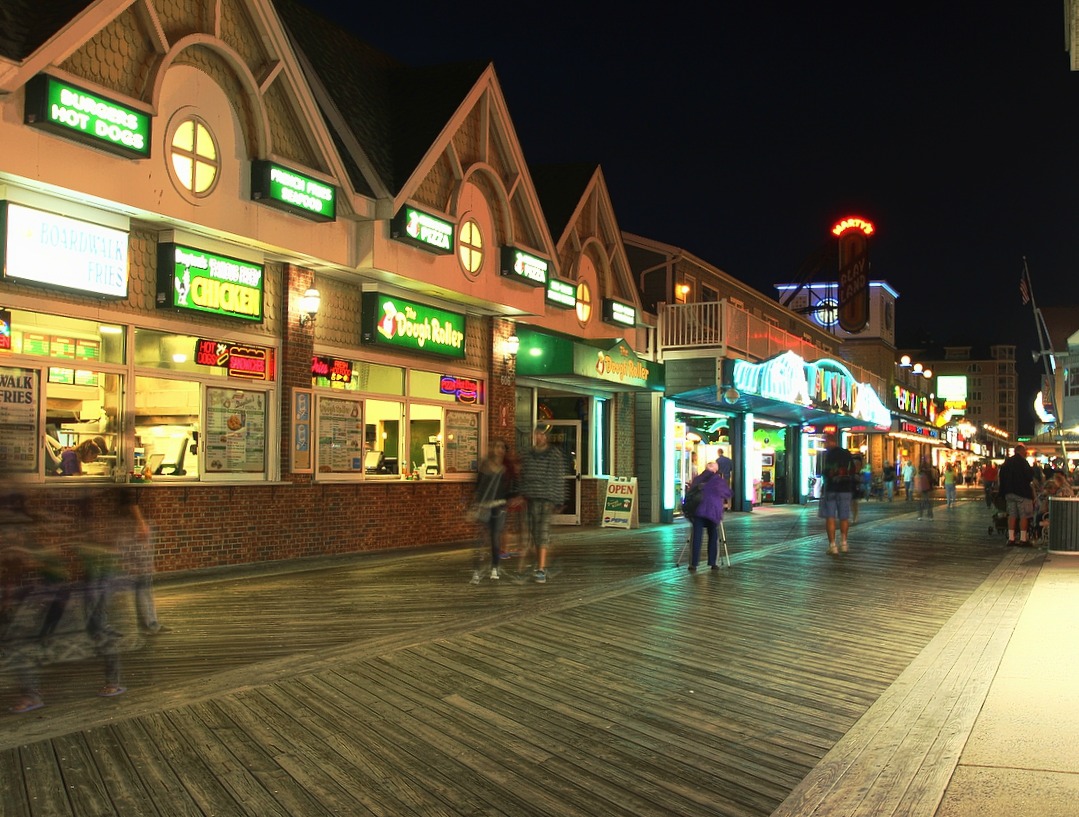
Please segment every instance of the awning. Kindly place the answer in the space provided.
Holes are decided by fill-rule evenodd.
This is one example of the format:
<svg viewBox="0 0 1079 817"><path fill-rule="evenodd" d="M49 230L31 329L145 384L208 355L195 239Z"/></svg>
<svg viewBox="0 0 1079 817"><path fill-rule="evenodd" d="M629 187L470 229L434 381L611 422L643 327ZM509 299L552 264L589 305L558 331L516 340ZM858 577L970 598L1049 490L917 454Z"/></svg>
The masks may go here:
<svg viewBox="0 0 1079 817"><path fill-rule="evenodd" d="M528 328L518 324L517 333L520 343L516 361L516 372L519 377L531 377L571 386L582 386L620 391L635 391L639 390L664 391L664 364L641 359L624 340L603 341L588 343Z"/></svg>

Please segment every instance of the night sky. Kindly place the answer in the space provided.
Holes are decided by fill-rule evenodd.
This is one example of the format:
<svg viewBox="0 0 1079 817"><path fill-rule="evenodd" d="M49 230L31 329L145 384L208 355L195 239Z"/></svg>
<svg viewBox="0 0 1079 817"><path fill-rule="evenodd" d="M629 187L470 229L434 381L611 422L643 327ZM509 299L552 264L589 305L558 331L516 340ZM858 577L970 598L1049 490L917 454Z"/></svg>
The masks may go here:
<svg viewBox="0 0 1079 817"><path fill-rule="evenodd" d="M587 161L601 164L621 228L681 247L774 297L773 283L794 280L804 260L828 240L830 226L843 215L860 214L878 225L870 247L873 278L886 280L898 291L897 326L901 346L924 338L951 343L1016 343L1021 362L1037 344L1031 308L1022 306L1017 286L1026 256L1038 304L1078 304L1079 232L1074 225L1079 187L1079 74L1069 70L1062 3L1044 0L1017 8L1004 4L898 4L722 2L684 12L678 4L654 4L646 14L631 4L365 4L357 11L340 8L335 0L303 0L365 41L407 63L425 65L463 59L492 60L527 160L532 164ZM1025 406L1020 406L1020 428L1027 424Z"/></svg>

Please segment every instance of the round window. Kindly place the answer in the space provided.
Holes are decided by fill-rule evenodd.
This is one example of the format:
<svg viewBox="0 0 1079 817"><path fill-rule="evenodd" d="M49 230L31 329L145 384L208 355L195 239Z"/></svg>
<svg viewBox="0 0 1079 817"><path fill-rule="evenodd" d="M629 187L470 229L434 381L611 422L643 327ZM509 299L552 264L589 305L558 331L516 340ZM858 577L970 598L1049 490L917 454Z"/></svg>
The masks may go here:
<svg viewBox="0 0 1079 817"><path fill-rule="evenodd" d="M218 179L220 169L219 152L214 138L206 123L199 116L183 115L177 118L168 141L169 165L173 178L186 192L197 198L208 196L212 191Z"/></svg>
<svg viewBox="0 0 1079 817"><path fill-rule="evenodd" d="M482 267L484 258L484 245L483 236L477 221L471 217L466 217L460 226L459 233L458 248L459 260L463 270L470 277L477 277Z"/></svg>

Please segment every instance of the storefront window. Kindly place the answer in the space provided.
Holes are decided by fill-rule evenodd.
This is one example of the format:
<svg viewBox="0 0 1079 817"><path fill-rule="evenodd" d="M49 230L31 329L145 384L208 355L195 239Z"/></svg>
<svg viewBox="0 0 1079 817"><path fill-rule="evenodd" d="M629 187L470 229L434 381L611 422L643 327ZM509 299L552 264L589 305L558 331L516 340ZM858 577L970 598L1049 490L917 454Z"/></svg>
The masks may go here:
<svg viewBox="0 0 1079 817"><path fill-rule="evenodd" d="M152 478L222 478L246 480L266 478L270 465L268 446L270 419L271 391L244 383L223 386L148 376L137 376L135 380L135 439L134 462L137 469L148 468Z"/></svg>
<svg viewBox="0 0 1079 817"><path fill-rule="evenodd" d="M4 349L4 365L0 367L0 469L31 478L73 476L110 478L123 462L120 430L123 426L125 331L121 326L20 310L10 310L9 349Z"/></svg>
<svg viewBox="0 0 1079 817"><path fill-rule="evenodd" d="M316 416L317 429L316 473L327 479L342 475L370 478L434 478L457 474L474 474L478 466L484 383L476 379L438 372L377 364L319 358L319 370L328 374L312 376L313 386L324 393L318 395L321 407ZM356 399L341 398L330 402L331 396L356 392ZM383 397L400 395L405 399L390 400Z"/></svg>

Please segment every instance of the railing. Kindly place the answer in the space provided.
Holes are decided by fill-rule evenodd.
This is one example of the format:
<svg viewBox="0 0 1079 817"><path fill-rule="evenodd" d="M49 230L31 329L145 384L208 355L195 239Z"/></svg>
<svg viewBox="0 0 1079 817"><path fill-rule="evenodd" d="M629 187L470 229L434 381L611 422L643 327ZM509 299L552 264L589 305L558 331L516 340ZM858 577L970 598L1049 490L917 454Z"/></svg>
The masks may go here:
<svg viewBox="0 0 1079 817"><path fill-rule="evenodd" d="M724 300L688 304L659 304L656 334L657 351L661 360L671 351L678 357L686 357L689 352L712 352L719 357L738 358L754 361L766 360L789 350L810 362L833 355L805 338L796 336ZM857 382L869 384L883 401L888 402L885 378L843 360Z"/></svg>

